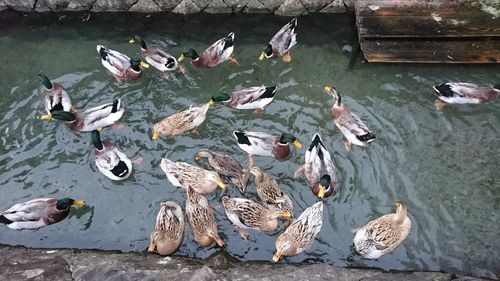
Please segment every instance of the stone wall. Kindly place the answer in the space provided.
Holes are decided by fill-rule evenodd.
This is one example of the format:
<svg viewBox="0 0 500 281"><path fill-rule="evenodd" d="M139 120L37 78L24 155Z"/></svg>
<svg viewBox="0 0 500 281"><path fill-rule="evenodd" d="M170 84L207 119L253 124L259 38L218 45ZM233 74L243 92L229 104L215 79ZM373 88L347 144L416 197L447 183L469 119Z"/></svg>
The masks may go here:
<svg viewBox="0 0 500 281"><path fill-rule="evenodd" d="M354 0L0 0L0 10L10 9L25 12L46 12L79 11L104 12L123 11L151 13L154 12L170 12L180 14L194 14L203 12L208 13L270 13L285 16L294 16L317 12L324 13L342 13L353 9L353 4Z"/></svg>
<svg viewBox="0 0 500 281"><path fill-rule="evenodd" d="M58 280L59 281L74 280L78 281L109 280L133 281L140 280L197 281L219 280L260 281L281 281L290 280L313 281L325 281L329 280L342 281L452 281L478 281L486 279L455 275L451 273L431 272L388 272L376 269L361 269L336 267L325 264L305 264L299 265L265 262L239 262L223 254L213 256L206 260L202 260L179 257L161 257L155 254L139 253L123 253L99 251L61 249L57 250L28 249L23 247L12 247L0 245L0 280L19 281L29 280L48 281Z"/></svg>

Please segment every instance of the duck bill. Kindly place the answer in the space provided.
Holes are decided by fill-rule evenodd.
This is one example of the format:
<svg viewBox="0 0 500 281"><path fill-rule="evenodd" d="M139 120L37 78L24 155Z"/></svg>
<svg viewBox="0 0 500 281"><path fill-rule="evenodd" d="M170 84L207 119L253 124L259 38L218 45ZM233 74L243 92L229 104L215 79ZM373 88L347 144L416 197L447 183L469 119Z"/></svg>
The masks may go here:
<svg viewBox="0 0 500 281"><path fill-rule="evenodd" d="M215 182L221 189L224 189L225 188L225 184L220 180L222 179L216 179Z"/></svg>
<svg viewBox="0 0 500 281"><path fill-rule="evenodd" d="M154 241L151 241L150 245L149 246L147 251L149 252L153 252L155 250L156 246Z"/></svg>
<svg viewBox="0 0 500 281"><path fill-rule="evenodd" d="M214 237L213 238L218 246L221 247L224 245L224 242L220 237L216 236Z"/></svg>
<svg viewBox="0 0 500 281"><path fill-rule="evenodd" d="M212 105L216 103L213 101L215 100L211 99L208 101L208 105Z"/></svg>
<svg viewBox="0 0 500 281"><path fill-rule="evenodd" d="M325 86L324 85L323 89L328 92L329 92L334 88L331 86L327 86L329 85Z"/></svg>
<svg viewBox="0 0 500 281"><path fill-rule="evenodd" d="M83 200L74 200L73 204L71 204L77 206L81 206L85 205L85 201Z"/></svg>
<svg viewBox="0 0 500 281"><path fill-rule="evenodd" d="M182 62L186 57L185 58L184 54L180 54L182 55L177 59L178 62Z"/></svg>
<svg viewBox="0 0 500 281"><path fill-rule="evenodd" d="M322 184L321 186L320 184L319 189L317 196L319 199L323 199L325 195L326 189Z"/></svg>
<svg viewBox="0 0 500 281"><path fill-rule="evenodd" d="M282 255L278 250L273 256L273 260L274 262L278 262L280 258Z"/></svg>
<svg viewBox="0 0 500 281"><path fill-rule="evenodd" d="M195 155L194 159L197 161L201 160L202 157L197 154L198 155Z"/></svg>
<svg viewBox="0 0 500 281"><path fill-rule="evenodd" d="M134 44L136 42L133 38L129 40L130 45L131 44Z"/></svg>
<svg viewBox="0 0 500 281"><path fill-rule="evenodd" d="M259 57L260 62L261 61L264 60L265 56L265 52L263 51L262 51L260 56Z"/></svg>
<svg viewBox="0 0 500 281"><path fill-rule="evenodd" d="M294 146L300 149L302 146L301 142L298 140L296 140L292 142Z"/></svg>
<svg viewBox="0 0 500 281"><path fill-rule="evenodd" d="M154 131L153 133L152 140L157 140L159 136L159 135L158 131Z"/></svg>
<svg viewBox="0 0 500 281"><path fill-rule="evenodd" d="M140 61L140 66L147 69L150 67L149 64L146 63L142 61Z"/></svg>
<svg viewBox="0 0 500 281"><path fill-rule="evenodd" d="M288 211L282 211L280 215L282 217L288 219L292 219L293 217L292 213Z"/></svg>
<svg viewBox="0 0 500 281"><path fill-rule="evenodd" d="M47 121L51 121L53 119L51 114L46 114L48 115L44 115L39 118L42 120Z"/></svg>

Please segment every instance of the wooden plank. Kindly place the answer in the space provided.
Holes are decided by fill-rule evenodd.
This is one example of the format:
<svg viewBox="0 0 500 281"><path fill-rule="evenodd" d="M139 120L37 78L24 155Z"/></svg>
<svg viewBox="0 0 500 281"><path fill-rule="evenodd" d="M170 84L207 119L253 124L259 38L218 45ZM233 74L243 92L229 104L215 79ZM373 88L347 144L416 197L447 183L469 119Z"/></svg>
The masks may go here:
<svg viewBox="0 0 500 281"><path fill-rule="evenodd" d="M449 8L429 10L418 10L412 15L408 10L400 10L392 8L383 9L376 10L381 13L368 16L361 16L358 21L359 36L363 38L401 37L405 38L418 37L478 37L482 36L495 37L500 37L500 19L493 19L480 10L475 9L461 10L460 11ZM392 10L388 15L383 15L388 9Z"/></svg>
<svg viewBox="0 0 500 281"><path fill-rule="evenodd" d="M398 40L361 40L361 46L366 58L370 62L395 62L428 63L491 63L500 62L500 40L477 40L473 41L467 40L442 40L438 41L428 40L408 40L404 41Z"/></svg>

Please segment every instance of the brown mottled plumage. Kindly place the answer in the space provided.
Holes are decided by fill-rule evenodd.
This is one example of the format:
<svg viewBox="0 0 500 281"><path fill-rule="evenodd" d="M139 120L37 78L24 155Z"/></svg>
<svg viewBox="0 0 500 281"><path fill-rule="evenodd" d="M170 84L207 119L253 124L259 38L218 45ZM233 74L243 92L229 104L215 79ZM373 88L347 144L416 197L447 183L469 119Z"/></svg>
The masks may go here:
<svg viewBox="0 0 500 281"><path fill-rule="evenodd" d="M393 251L408 235L411 229L411 221L407 215L407 210L405 205L400 202L396 202L396 213L388 214L382 216L369 222L364 226L356 230L354 241L355 248L358 253L364 257L370 259L376 259L384 255Z"/></svg>
<svg viewBox="0 0 500 281"><path fill-rule="evenodd" d="M241 193L245 192L248 180L247 170L246 172L238 161L229 156L210 151L206 149L201 149L195 156L195 160L200 160L202 157L207 158L209 165L220 175L229 178L231 183L239 189Z"/></svg>
<svg viewBox="0 0 500 281"><path fill-rule="evenodd" d="M215 241L219 246L223 246L224 242L219 236L212 208L205 197L195 192L192 188L188 187L187 190L186 207L186 211L193 233L195 241L202 247L208 247Z"/></svg>
<svg viewBox="0 0 500 281"><path fill-rule="evenodd" d="M186 132L187 131L196 129L199 126L205 121L207 112L210 104L213 103L209 102L200 107L191 107L188 109L174 114L170 116L155 124L154 125L154 130L152 139L155 140L157 139L159 134L169 137Z"/></svg>
<svg viewBox="0 0 500 281"><path fill-rule="evenodd" d="M217 186L225 189L225 186L216 172L203 169L184 162L174 162L166 158L162 158L160 166L166 174L168 179L174 186L187 188L190 187L196 192L202 194L208 194L213 192Z"/></svg>
<svg viewBox="0 0 500 281"><path fill-rule="evenodd" d="M148 249L149 253L155 250L161 255L169 255L176 251L182 242L184 234L185 224L184 215L180 206L173 202L168 201L161 204L161 207L156 219L155 229L151 234L151 241Z"/></svg>
<svg viewBox="0 0 500 281"><path fill-rule="evenodd" d="M224 195L222 201L226 214L229 219L238 229L243 239L247 240L248 234L242 230L250 228L265 232L274 232L278 226L278 217L291 218L292 216L291 212L281 210L272 205L270 206L266 206L244 198L230 198Z"/></svg>
<svg viewBox="0 0 500 281"><path fill-rule="evenodd" d="M316 236L321 231L323 216L323 203L320 201L304 210L302 214L290 224L290 225L277 239L275 243L276 251L273 257L273 261L277 262L281 256L291 256L296 255L305 250L312 244Z"/></svg>
<svg viewBox="0 0 500 281"><path fill-rule="evenodd" d="M268 205L274 205L283 211L287 211L291 214L293 219L293 204L291 200L287 194L283 191L276 181L272 176L268 174L263 172L260 168L256 167L251 167L250 172L255 176L254 181L257 192L258 195L263 202Z"/></svg>

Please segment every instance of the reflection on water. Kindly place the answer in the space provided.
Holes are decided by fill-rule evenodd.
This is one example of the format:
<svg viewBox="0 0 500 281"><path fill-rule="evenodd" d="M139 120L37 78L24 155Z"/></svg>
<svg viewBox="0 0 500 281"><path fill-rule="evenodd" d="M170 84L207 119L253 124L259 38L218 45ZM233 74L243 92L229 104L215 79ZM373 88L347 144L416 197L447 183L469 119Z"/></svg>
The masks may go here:
<svg viewBox="0 0 500 281"><path fill-rule="evenodd" d="M293 60L288 65L278 60L259 62L260 49L288 18L254 15L192 16L191 17L93 14L89 22L83 23L78 15L38 16L1 15L3 24L0 30L1 73L0 160L1 186L0 209L5 209L16 203L43 196L83 198L90 205L76 210L63 222L35 231L13 231L0 226L0 243L25 245L32 247L66 247L112 249L127 251L142 251L146 249L160 201L173 200L184 206L185 192L169 184L159 165L161 157L195 163L194 155L201 147L227 153L246 164L246 155L237 146L231 132L236 129L276 132L288 131L307 144L316 132L320 133L338 168L339 185L337 195L327 200L323 227L316 242L303 254L285 259L286 262L322 261L341 266L362 266L404 270L446 270L498 278L500 192L498 166L500 122L500 103L496 101L480 106L450 106L441 111L435 111L431 89L432 84L450 80L492 84L500 80L497 66L401 65L365 64L349 51L356 53L351 17L338 15L313 15L299 18L299 42L292 52ZM112 182L99 173L94 165L90 134L72 132L55 122L43 123L37 118L44 113L41 86L36 75L42 72L66 88L76 108L87 108L121 98L126 111L122 119L123 129L105 129L102 137L112 139L130 158L141 156L145 159L125 182ZM151 68L139 80L116 83L102 66L94 48L98 43L131 55L139 53L139 46L127 44L128 39L135 34L141 35L153 46L161 46L176 55L188 48L200 50L229 31L236 33L235 54L241 66L225 63L213 69L196 69L186 64L188 71L185 76L177 73L168 81ZM207 101L212 94L241 87L278 85L277 97L259 116L217 105L209 109L207 121L199 128L200 135L187 134L151 142L152 124L175 112ZM406 201L414 226L408 238L393 253L375 261L364 260L353 253L351 230L382 214L390 212L396 199ZM243 260L271 260L276 234L270 235L250 231L250 241L243 241L225 216L220 200L223 191L219 190L207 198L213 205L225 247L198 248L189 229L178 254L204 258L221 250ZM324 84L333 84L343 95L343 101L354 110L377 135L377 141L367 149L354 148L347 153L342 145L343 137L333 123L330 111L332 99L321 91ZM302 162L307 145L283 161L255 156L256 165L270 172L293 198L296 214L316 201L304 178L293 180L292 173ZM253 184L247 189L249 198L257 199ZM230 196L241 196L236 189L229 189Z"/></svg>

